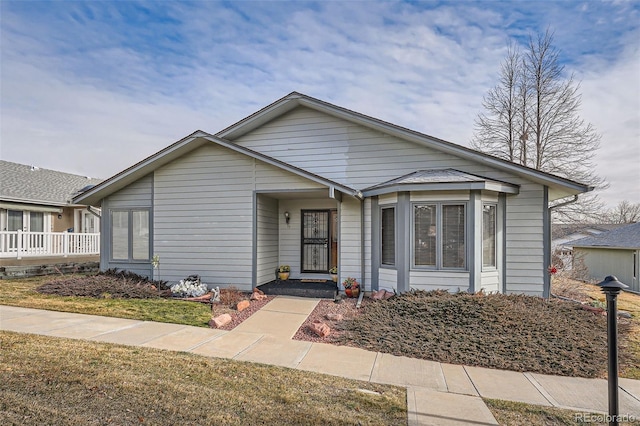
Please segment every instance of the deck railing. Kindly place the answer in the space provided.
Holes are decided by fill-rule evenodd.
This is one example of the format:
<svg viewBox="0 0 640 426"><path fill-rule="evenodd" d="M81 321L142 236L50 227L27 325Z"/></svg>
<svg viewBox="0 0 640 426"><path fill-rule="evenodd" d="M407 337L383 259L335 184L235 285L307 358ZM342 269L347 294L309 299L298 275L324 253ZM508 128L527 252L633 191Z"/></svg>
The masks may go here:
<svg viewBox="0 0 640 426"><path fill-rule="evenodd" d="M55 256L66 257L70 255L94 255L100 253L100 233L41 232L7 231L0 231L0 258L12 258L21 259L22 257L49 256Z"/></svg>

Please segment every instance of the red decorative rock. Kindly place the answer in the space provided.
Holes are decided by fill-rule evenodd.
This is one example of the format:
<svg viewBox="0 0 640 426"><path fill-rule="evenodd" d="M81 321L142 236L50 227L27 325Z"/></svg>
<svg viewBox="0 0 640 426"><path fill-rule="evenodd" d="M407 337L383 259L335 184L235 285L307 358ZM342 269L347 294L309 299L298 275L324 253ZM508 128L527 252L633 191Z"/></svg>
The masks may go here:
<svg viewBox="0 0 640 426"><path fill-rule="evenodd" d="M250 299L251 300L262 300L267 298L267 296L262 292L256 292L254 291L251 296Z"/></svg>
<svg viewBox="0 0 640 426"><path fill-rule="evenodd" d="M386 290L383 289L376 292L371 295L371 298L375 300L379 300L383 299L386 293Z"/></svg>
<svg viewBox="0 0 640 426"><path fill-rule="evenodd" d="M250 302L247 300L243 300L239 302L238 303L236 309L240 312L249 307L250 306Z"/></svg>
<svg viewBox="0 0 640 426"><path fill-rule="evenodd" d="M320 321L316 320L310 326L311 330L319 336L321 337L325 337L329 335L331 330L329 326L324 323Z"/></svg>
<svg viewBox="0 0 640 426"><path fill-rule="evenodd" d="M343 315L338 313L327 313L325 316L326 319L332 321L340 321L343 319Z"/></svg>
<svg viewBox="0 0 640 426"><path fill-rule="evenodd" d="M209 322L209 326L213 328L220 328L232 321L231 315L227 314L223 314L219 316L214 318L212 318Z"/></svg>

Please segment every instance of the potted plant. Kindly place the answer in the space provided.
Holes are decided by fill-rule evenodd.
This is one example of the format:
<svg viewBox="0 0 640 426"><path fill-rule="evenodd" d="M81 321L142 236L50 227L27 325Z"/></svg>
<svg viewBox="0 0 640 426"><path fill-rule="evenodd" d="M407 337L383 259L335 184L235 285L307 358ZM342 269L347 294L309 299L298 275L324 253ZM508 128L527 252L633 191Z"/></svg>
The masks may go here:
<svg viewBox="0 0 640 426"><path fill-rule="evenodd" d="M360 285L355 278L349 277L348 277L342 283L345 289L345 294L346 292L347 297L358 297L360 291L359 286L360 288Z"/></svg>
<svg viewBox="0 0 640 426"><path fill-rule="evenodd" d="M337 267L332 267L329 271L329 273L331 277L334 282L337 282L338 278L338 271Z"/></svg>
<svg viewBox="0 0 640 426"><path fill-rule="evenodd" d="M280 265L278 269L278 276L280 280L288 280L290 273L290 266L288 265Z"/></svg>

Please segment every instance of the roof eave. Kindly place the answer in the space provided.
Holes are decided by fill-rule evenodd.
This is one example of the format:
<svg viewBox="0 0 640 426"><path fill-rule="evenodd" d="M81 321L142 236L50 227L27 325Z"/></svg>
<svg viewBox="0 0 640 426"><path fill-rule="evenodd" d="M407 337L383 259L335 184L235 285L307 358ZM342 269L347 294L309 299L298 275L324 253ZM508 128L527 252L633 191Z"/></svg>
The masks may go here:
<svg viewBox="0 0 640 426"><path fill-rule="evenodd" d="M482 182L452 182L430 183L400 184L393 184L375 187L363 191L363 196L368 197L398 192L433 191L449 191L472 190L485 190L510 194L519 194L519 187L515 185L511 185L495 182Z"/></svg>

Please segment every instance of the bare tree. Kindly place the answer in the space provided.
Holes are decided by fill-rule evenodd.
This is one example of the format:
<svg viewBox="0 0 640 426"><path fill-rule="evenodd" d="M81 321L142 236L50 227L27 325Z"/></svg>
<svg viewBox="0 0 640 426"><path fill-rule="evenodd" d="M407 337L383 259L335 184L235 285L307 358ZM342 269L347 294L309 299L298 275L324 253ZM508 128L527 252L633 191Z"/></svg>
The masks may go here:
<svg viewBox="0 0 640 426"><path fill-rule="evenodd" d="M609 210L601 216L600 223L618 223L620 224L635 223L640 221L640 203L635 204L623 199L616 207Z"/></svg>
<svg viewBox="0 0 640 426"><path fill-rule="evenodd" d="M599 146L600 136L591 125L579 117L581 97L573 75L564 76L564 67L559 64L559 52L553 45L553 34L548 31L536 38L530 37L524 53L511 45L501 68L498 84L488 92L483 101L484 112L479 113L475 123L475 133L470 145L476 149L522 165L601 188L607 187L605 181L595 174L592 160ZM594 194L581 195L581 202L558 209L555 214L562 220L584 220L595 216L603 207Z"/></svg>

